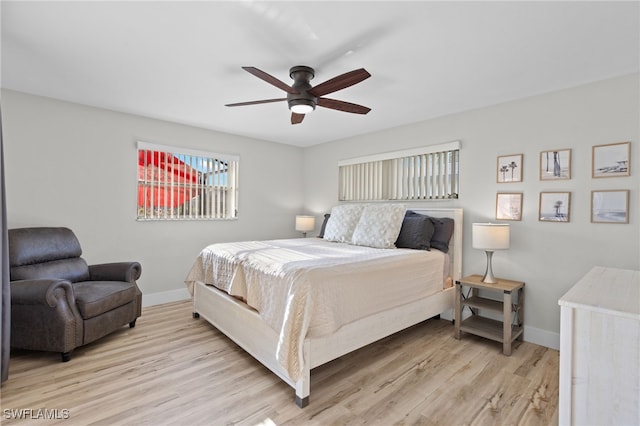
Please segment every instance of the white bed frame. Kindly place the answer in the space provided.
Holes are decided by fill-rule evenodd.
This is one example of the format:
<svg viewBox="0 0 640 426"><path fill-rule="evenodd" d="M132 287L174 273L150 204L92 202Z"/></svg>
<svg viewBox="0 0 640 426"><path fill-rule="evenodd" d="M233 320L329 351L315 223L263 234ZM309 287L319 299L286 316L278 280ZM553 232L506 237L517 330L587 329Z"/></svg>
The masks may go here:
<svg viewBox="0 0 640 426"><path fill-rule="evenodd" d="M287 374L276 358L276 351L279 335L263 321L257 312L244 303L213 287L196 281L193 294L193 318L201 316L295 389L295 403L302 408L308 404L310 391L310 370L355 350L430 318L441 314L453 308L454 292L454 285L434 295L366 317L344 326L332 335L304 339L303 351L305 363L299 380L294 382ZM435 209L411 208L416 212L436 217L449 217L455 219L454 230L449 252L451 256L450 273L454 283L461 277L462 263L462 229L463 214L462 209Z"/></svg>

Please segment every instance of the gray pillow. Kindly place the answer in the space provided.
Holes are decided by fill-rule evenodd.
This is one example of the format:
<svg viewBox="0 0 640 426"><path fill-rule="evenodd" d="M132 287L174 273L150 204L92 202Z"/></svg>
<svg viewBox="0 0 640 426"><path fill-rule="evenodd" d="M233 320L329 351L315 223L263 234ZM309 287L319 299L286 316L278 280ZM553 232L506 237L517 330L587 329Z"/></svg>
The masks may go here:
<svg viewBox="0 0 640 426"><path fill-rule="evenodd" d="M435 248L447 254L449 250L449 242L453 233L454 227L454 220L451 218L440 218L430 217L434 225L435 230L431 240L431 247Z"/></svg>
<svg viewBox="0 0 640 426"><path fill-rule="evenodd" d="M435 231L433 223L428 216L420 215L409 215L404 218L398 239L395 243L397 248L405 248L421 250L430 250L430 242Z"/></svg>
<svg viewBox="0 0 640 426"><path fill-rule="evenodd" d="M434 232L430 242L430 247L435 248L447 254L449 250L449 242L454 230L454 220L451 218L439 218L427 216L408 210L405 218L420 216L429 218L433 224L434 228Z"/></svg>
<svg viewBox="0 0 640 426"><path fill-rule="evenodd" d="M321 228L320 233L318 237L321 238L323 238L325 231L326 225L331 215L328 213L324 215L324 219Z"/></svg>

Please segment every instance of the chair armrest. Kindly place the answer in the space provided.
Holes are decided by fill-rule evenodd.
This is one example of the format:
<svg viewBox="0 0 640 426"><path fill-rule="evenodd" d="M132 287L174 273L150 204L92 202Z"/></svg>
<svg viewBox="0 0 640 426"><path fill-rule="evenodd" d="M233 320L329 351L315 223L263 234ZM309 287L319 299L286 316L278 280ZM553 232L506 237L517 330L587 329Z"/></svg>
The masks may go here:
<svg viewBox="0 0 640 426"><path fill-rule="evenodd" d="M10 282L11 300L12 305L43 305L51 307L56 307L61 299L66 299L68 306L75 306L75 299L70 281L59 279L36 279L34 280L19 280Z"/></svg>
<svg viewBox="0 0 640 426"><path fill-rule="evenodd" d="M137 262L115 262L117 263L112 263L89 265L90 280L95 281L116 281L135 282L141 275L141 264Z"/></svg>

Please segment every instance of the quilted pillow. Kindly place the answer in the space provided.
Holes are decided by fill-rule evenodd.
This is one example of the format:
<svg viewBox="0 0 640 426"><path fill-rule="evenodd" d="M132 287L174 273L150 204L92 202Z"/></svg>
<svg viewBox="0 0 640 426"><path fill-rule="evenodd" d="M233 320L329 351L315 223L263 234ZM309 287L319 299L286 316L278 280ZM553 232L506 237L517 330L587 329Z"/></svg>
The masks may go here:
<svg viewBox="0 0 640 426"><path fill-rule="evenodd" d="M356 228L353 233L352 240L352 244L377 248L395 248L394 244L398 237L405 214L406 208L403 204L371 204L365 206Z"/></svg>
<svg viewBox="0 0 640 426"><path fill-rule="evenodd" d="M323 237L323 239L330 241L350 243L351 242L353 233L360 219L364 206L361 204L343 204L345 205L334 206L331 211L329 219L327 221Z"/></svg>

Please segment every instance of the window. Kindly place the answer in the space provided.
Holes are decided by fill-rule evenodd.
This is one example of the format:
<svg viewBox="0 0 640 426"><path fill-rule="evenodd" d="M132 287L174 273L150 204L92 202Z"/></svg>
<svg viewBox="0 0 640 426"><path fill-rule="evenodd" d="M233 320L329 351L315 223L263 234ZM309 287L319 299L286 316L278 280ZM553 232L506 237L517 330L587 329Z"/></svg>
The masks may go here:
<svg viewBox="0 0 640 426"><path fill-rule="evenodd" d="M339 201L406 200L421 200L458 198L459 182L459 157L460 141L450 143L345 160L339 161Z"/></svg>
<svg viewBox="0 0 640 426"><path fill-rule="evenodd" d="M137 155L138 159L137 216L138 220L192 220L235 219L238 214L238 182L239 156L233 155L211 153L151 144L144 142L138 142Z"/></svg>

